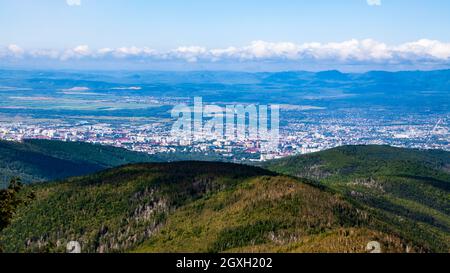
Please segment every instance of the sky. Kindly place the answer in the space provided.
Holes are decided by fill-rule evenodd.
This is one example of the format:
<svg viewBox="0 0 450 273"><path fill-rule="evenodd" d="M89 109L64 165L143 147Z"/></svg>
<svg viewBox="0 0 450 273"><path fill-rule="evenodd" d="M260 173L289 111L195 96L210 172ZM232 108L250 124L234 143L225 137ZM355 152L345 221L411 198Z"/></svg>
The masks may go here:
<svg viewBox="0 0 450 273"><path fill-rule="evenodd" d="M111 68L118 67L154 69L229 69L245 70L332 69L428 69L449 67L450 61L450 1L444 0L242 0L30 0L0 0L0 66L11 66L34 67L47 66L80 68L97 66Z"/></svg>

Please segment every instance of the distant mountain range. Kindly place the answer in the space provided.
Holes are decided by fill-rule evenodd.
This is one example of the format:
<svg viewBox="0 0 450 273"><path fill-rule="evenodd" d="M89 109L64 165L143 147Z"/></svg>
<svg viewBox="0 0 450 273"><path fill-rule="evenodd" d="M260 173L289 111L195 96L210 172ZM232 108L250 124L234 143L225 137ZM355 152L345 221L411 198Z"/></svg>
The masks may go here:
<svg viewBox="0 0 450 273"><path fill-rule="evenodd" d="M48 70L10 70L0 69L1 80L11 86L16 82L19 81L32 87L37 85L45 87L66 85L68 88L82 84L87 85L91 85L97 83L93 88L108 88L121 86L129 84L135 84L138 82L144 85L149 84L181 84L185 83L196 84L232 84L236 83L243 84L252 84L276 82L282 83L301 82L317 80L339 82L361 80L369 80L373 83L380 82L388 82L391 84L407 84L411 86L417 85L418 83L427 84L426 82L434 78L428 85L437 84L443 87L449 87L449 81L450 69L445 70L423 71L401 71L397 72L381 71L371 71L363 73L346 73L334 70L316 72L302 71L270 72L247 72L225 71L187 71L183 72L163 71L68 71L64 72Z"/></svg>
<svg viewBox="0 0 450 273"><path fill-rule="evenodd" d="M272 103L285 104L303 104L308 101L318 103L322 106L333 107L338 99L347 102L353 102L352 107L358 106L355 101L364 104L372 104L390 106L421 106L420 102L426 102L428 107L439 106L437 110L446 111L449 105L441 100L447 98L450 87L450 70L389 72L381 71L373 71L365 73L343 73L335 70L319 72L293 71L283 72L262 72L258 73L215 71L174 72L136 71L100 71L96 72L82 71L63 72L49 71L30 71L0 70L0 88L12 88L16 95L30 96L29 88L35 96L62 96L59 91L76 87L89 88L89 92L93 93L122 96L145 95L159 97L190 97L194 94L203 97L204 101L237 102L256 102L262 104ZM332 100L334 104L326 103L321 98L327 98ZM12 109L0 109L3 112L9 113ZM429 96L428 92L433 92L433 96ZM1 95L10 96L7 92ZM28 113L36 113L29 109ZM343 107L342 102L338 106ZM69 113L74 111L65 111Z"/></svg>
<svg viewBox="0 0 450 273"><path fill-rule="evenodd" d="M59 182L41 183L26 187L24 194L34 191L36 198L27 206L21 207L10 226L1 233L1 243L8 252L63 252L68 241L80 241L84 252L366 252L367 242L378 241L385 252L448 252L450 248L450 153L441 151L424 151L394 148L385 146L348 146L317 153L268 162L258 167L245 165L192 161L188 162L132 164L110 169L82 177L70 178Z"/></svg>

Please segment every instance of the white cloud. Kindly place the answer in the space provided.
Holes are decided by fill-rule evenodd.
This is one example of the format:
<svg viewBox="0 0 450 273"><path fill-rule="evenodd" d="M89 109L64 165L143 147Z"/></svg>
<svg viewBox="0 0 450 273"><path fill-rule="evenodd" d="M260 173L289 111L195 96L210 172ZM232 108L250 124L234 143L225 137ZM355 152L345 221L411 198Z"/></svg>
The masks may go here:
<svg viewBox="0 0 450 273"><path fill-rule="evenodd" d="M391 46L381 42L371 39L359 40L354 39L342 42L322 43L312 43L296 44L287 42L275 43L260 41L253 42L249 46L207 50L205 53L197 57L199 60L203 58L216 60L227 59L252 60L272 59L281 60L295 60L299 61L303 60L343 62L351 63L356 62L399 62L411 60L422 59L439 62L445 61L446 62L450 61L450 43L445 43L434 40L428 40L424 39L414 42Z"/></svg>
<svg viewBox="0 0 450 273"><path fill-rule="evenodd" d="M205 57L208 55L208 51L206 48L197 46L183 46L185 47L180 47L165 54L164 58L171 58L175 57L176 58L183 59L189 62L197 62L199 58Z"/></svg>
<svg viewBox="0 0 450 273"><path fill-rule="evenodd" d="M142 87L136 86L132 86L130 87L119 87L111 88L111 90L142 90Z"/></svg>
<svg viewBox="0 0 450 273"><path fill-rule="evenodd" d="M59 58L62 60L66 60L75 58L79 59L80 58L87 57L91 57L92 52L91 51L87 45L81 45L74 48L66 50L60 54Z"/></svg>
<svg viewBox="0 0 450 273"><path fill-rule="evenodd" d="M275 43L271 43L263 41L256 41L251 43L251 45L243 48L240 53L240 58L247 59L247 58L251 59L272 58L281 58L296 59L301 51L301 47L293 43L285 42Z"/></svg>
<svg viewBox="0 0 450 273"><path fill-rule="evenodd" d="M331 43L323 44L317 43L305 44L302 49L305 55L315 59L334 59L342 61L354 60L355 61L378 61L392 58L392 52L386 44L370 39L361 40L361 41L355 39L338 43Z"/></svg>
<svg viewBox="0 0 450 273"><path fill-rule="evenodd" d="M72 6L81 6L81 0L66 0L67 5Z"/></svg>
<svg viewBox="0 0 450 273"><path fill-rule="evenodd" d="M278 42L254 41L248 45L240 47L234 46L210 49L199 46L183 46L169 51L159 51L146 47L138 47L134 46L128 47L92 49L86 45L82 45L66 50L47 50L43 49L27 51L16 45L10 45L0 50L0 58L45 58L65 61L73 59L107 59L111 60L118 59L129 59L141 61L175 61L198 62L213 62L228 61L232 62L263 61L263 60L301 62L307 61L321 63L341 63L345 64L364 63L407 63L424 61L433 63L450 64L450 44L435 40L424 39L397 45L391 45L371 39L358 40L353 39L348 41L324 43L317 42L298 44L290 42Z"/></svg>
<svg viewBox="0 0 450 273"><path fill-rule="evenodd" d="M0 59L3 58L22 58L25 53L25 50L24 50L20 47L18 45L12 44L5 47L0 47Z"/></svg>
<svg viewBox="0 0 450 273"><path fill-rule="evenodd" d="M382 2L381 4L381 0L367 0L367 4L370 6L381 6Z"/></svg>
<svg viewBox="0 0 450 273"><path fill-rule="evenodd" d="M411 56L425 58L429 57L437 59L450 59L450 44L441 43L441 42L433 40L422 39L415 42L406 43L395 48L398 53L404 55L405 58L410 58Z"/></svg>
<svg viewBox="0 0 450 273"><path fill-rule="evenodd" d="M154 50L146 47L142 48L138 48L138 47L133 46L131 47L123 47L111 50L109 50L108 54L112 54L113 56L121 58L134 57L151 57L157 52ZM109 49L104 49L103 52L105 52Z"/></svg>
<svg viewBox="0 0 450 273"><path fill-rule="evenodd" d="M89 52L89 47L86 45L82 45L75 47L73 50L74 53L81 55L88 55L90 51Z"/></svg>
<svg viewBox="0 0 450 273"><path fill-rule="evenodd" d="M74 88L62 89L60 90L62 91L88 91L91 89L87 87L72 87Z"/></svg>
<svg viewBox="0 0 450 273"><path fill-rule="evenodd" d="M14 55L15 56L20 56L24 54L24 50L20 47L18 45L12 44L7 47L7 48L10 54Z"/></svg>

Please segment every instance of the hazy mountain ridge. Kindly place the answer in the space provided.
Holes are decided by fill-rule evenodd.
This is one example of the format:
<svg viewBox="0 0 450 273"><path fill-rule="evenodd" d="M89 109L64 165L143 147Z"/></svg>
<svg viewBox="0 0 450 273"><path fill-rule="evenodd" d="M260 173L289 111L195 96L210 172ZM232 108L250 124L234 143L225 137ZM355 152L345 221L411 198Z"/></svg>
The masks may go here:
<svg viewBox="0 0 450 273"><path fill-rule="evenodd" d="M304 97L293 96L293 94L325 94L332 91L339 91L349 94L357 94L367 99L374 99L366 96L383 94L386 98L408 94L416 96L420 96L423 91L446 93L450 92L450 70L420 71L402 71L398 72L372 71L364 73L344 73L336 70L317 72L296 71L278 72L258 72L208 71L174 72L140 71L68 71L64 72L0 70L0 86L19 89L28 88L23 94L29 94L30 90L39 91L40 94L48 94L75 87L86 87L91 92L100 94L104 93L122 95L143 95L160 96L162 89L165 97L189 97L194 93L198 96L202 96L206 100L214 98L229 101L237 100L243 102L252 102L257 100L261 103L301 103ZM137 89L125 89L129 87L140 87Z"/></svg>

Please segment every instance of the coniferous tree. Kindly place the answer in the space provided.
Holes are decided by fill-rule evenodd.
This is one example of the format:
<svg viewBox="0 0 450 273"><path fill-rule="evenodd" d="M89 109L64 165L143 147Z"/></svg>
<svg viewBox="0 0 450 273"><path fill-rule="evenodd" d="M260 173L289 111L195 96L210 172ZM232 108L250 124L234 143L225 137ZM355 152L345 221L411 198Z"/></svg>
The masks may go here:
<svg viewBox="0 0 450 273"><path fill-rule="evenodd" d="M20 193L23 187L23 186L19 178L15 178L10 181L9 186L5 189L0 189L0 232L10 224L13 217L18 207L26 202L26 199L20 196L19 192ZM34 198L31 194L28 198ZM0 252L2 252L1 244L0 246Z"/></svg>

